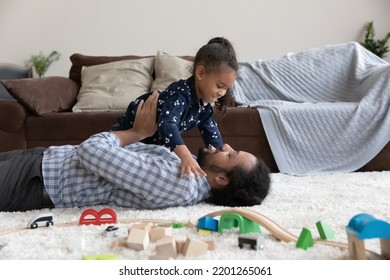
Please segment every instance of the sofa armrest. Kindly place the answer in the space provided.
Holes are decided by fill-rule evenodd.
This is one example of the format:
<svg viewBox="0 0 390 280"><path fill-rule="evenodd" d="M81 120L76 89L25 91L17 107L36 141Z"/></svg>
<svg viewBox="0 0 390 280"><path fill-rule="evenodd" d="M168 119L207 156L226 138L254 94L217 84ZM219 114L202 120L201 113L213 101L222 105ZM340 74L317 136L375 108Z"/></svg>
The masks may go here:
<svg viewBox="0 0 390 280"><path fill-rule="evenodd" d="M20 103L15 100L0 100L0 130L6 132L11 133L20 130L23 126L26 120L28 113L26 109Z"/></svg>

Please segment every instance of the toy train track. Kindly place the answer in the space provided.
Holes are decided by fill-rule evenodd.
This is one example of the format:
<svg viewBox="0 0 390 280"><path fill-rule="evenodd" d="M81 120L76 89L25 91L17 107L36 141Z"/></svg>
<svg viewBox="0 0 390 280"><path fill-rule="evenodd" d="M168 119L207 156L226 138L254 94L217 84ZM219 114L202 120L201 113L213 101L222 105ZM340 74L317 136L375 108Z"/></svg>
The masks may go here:
<svg viewBox="0 0 390 280"><path fill-rule="evenodd" d="M171 220L155 219L142 219L130 218L127 218L123 219L118 219L117 222L118 223L126 224L127 223L150 222L157 224L164 224L171 223L175 222ZM32 230L29 228L17 228L19 229L15 229L6 231L0 233L0 237L2 236L6 236L12 234L26 232ZM74 222L59 223L55 223L54 226L63 228L64 227L79 226L79 221L72 221ZM46 230L49 228L47 227L40 227L35 230Z"/></svg>
<svg viewBox="0 0 390 280"><path fill-rule="evenodd" d="M298 236L294 235L278 224L262 214L255 211L249 209L239 208L229 208L207 214L204 216L214 217L219 216L226 213L235 213L240 215L244 217L257 223L268 231L276 238L281 241L288 242L295 242L298 240ZM314 240L315 243L339 248L348 250L348 244L333 241L325 240ZM370 259L384 259L384 257L370 250L365 249Z"/></svg>

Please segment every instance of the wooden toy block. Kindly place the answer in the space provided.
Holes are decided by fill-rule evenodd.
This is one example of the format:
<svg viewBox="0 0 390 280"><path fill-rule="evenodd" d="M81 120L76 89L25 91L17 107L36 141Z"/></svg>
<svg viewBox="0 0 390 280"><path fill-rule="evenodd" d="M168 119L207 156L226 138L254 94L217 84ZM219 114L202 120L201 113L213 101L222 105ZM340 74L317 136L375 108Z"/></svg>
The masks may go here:
<svg viewBox="0 0 390 280"><path fill-rule="evenodd" d="M189 220L186 224L186 227L189 228L194 228L197 226Z"/></svg>
<svg viewBox="0 0 390 280"><path fill-rule="evenodd" d="M354 235L350 234L347 233L348 245L349 254L352 259L359 260L367 260L367 257L365 249L365 245L364 240L356 238Z"/></svg>
<svg viewBox="0 0 390 280"><path fill-rule="evenodd" d="M296 243L296 247L299 248L301 248L305 250L308 248L313 246L314 245L314 241L310 230L306 228L303 228L299 237Z"/></svg>
<svg viewBox="0 0 390 280"><path fill-rule="evenodd" d="M198 230L202 229L205 230L214 231L218 231L218 220L215 219L207 216L206 216L199 219L198 222L197 226Z"/></svg>
<svg viewBox="0 0 390 280"><path fill-rule="evenodd" d="M149 231L152 229L153 225L152 221L147 223L137 223L132 225L130 229L130 230L134 228L139 229L143 229Z"/></svg>
<svg viewBox="0 0 390 280"><path fill-rule="evenodd" d="M173 228L171 227L153 227L150 231L149 233L150 239L153 242L155 242L160 239L164 237L165 236L172 236L173 234Z"/></svg>
<svg viewBox="0 0 390 280"><path fill-rule="evenodd" d="M316 224L317 229L320 235L320 238L324 240L331 240L334 238L335 232L330 226L325 223L321 221L318 221Z"/></svg>
<svg viewBox="0 0 390 280"><path fill-rule="evenodd" d="M176 259L165 255L153 254L155 255L150 255L149 258L149 260L174 260Z"/></svg>
<svg viewBox="0 0 390 280"><path fill-rule="evenodd" d="M214 250L215 248L215 244L214 240L201 240L206 243L207 243L208 247L207 246L207 250Z"/></svg>
<svg viewBox="0 0 390 280"><path fill-rule="evenodd" d="M192 238L187 238L182 251L183 255L187 257L188 256L199 256L205 254L207 250L208 246L209 245L205 242L198 240L190 239Z"/></svg>
<svg viewBox="0 0 390 280"><path fill-rule="evenodd" d="M176 258L177 252L176 243L175 239L171 236L166 236L156 241L155 247L157 254L157 255L169 257L167 258Z"/></svg>
<svg viewBox="0 0 390 280"><path fill-rule="evenodd" d="M112 242L111 245L112 248L127 248L127 238L122 238L124 239L118 239Z"/></svg>
<svg viewBox="0 0 390 280"><path fill-rule="evenodd" d="M138 251L143 250L145 250L148 246L150 241L149 236L148 230L135 228L133 230L132 228L127 239L127 247Z"/></svg>
<svg viewBox="0 0 390 280"><path fill-rule="evenodd" d="M380 238L381 252L384 258L390 260L390 238L384 239L385 238L381 239Z"/></svg>
<svg viewBox="0 0 390 280"><path fill-rule="evenodd" d="M68 250L71 251L82 251L85 247L85 239L82 237L74 237L70 239L68 245Z"/></svg>
<svg viewBox="0 0 390 280"><path fill-rule="evenodd" d="M177 254L183 254L183 249L186 242L186 240L176 240L176 246Z"/></svg>

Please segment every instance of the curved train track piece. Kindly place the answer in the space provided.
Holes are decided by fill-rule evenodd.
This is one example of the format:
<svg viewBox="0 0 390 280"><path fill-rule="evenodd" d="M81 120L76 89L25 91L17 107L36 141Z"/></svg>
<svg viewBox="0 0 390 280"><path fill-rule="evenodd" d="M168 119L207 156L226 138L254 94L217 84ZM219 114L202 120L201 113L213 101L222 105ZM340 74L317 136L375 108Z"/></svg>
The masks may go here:
<svg viewBox="0 0 390 280"><path fill-rule="evenodd" d="M204 216L216 217L226 213L235 213L240 215L244 217L257 223L268 231L277 239L281 241L288 242L297 242L298 236L294 235L284 228L272 220L262 214L252 210L243 208L229 208L210 213ZM314 240L314 243L319 244L335 247L348 250L349 248L348 244L333 241L325 240ZM384 257L370 250L366 249L366 253L367 252L370 259L382 259Z"/></svg>

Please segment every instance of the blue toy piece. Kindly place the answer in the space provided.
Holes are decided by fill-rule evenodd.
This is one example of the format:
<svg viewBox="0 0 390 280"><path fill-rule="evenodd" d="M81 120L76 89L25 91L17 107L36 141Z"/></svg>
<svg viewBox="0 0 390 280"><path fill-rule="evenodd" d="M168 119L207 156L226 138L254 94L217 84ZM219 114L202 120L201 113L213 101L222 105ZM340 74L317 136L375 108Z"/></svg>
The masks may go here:
<svg viewBox="0 0 390 280"><path fill-rule="evenodd" d="M356 215L351 219L346 228L347 232L348 233L353 235L357 238L362 240L365 239L376 238L385 239L390 238L390 223L382 220L377 219L371 215L365 213L361 213Z"/></svg>
<svg viewBox="0 0 390 280"><path fill-rule="evenodd" d="M207 216L200 218L198 221L197 227L198 229L214 231L218 231L218 220L215 219Z"/></svg>
<svg viewBox="0 0 390 280"><path fill-rule="evenodd" d="M240 234L251 233L260 233L261 231L259 224L255 223L255 222L235 213L226 213L221 215L219 222L219 226L218 230L220 233L225 229L230 229L238 226Z"/></svg>

